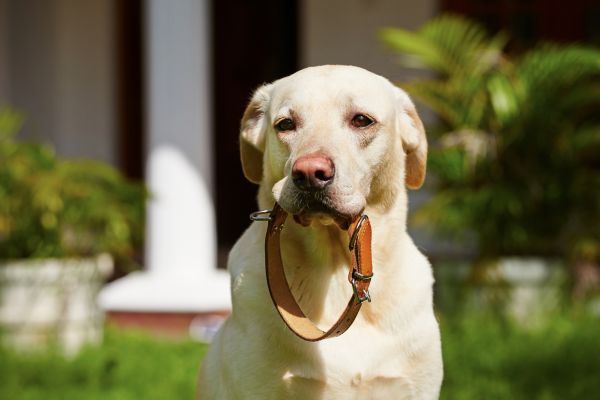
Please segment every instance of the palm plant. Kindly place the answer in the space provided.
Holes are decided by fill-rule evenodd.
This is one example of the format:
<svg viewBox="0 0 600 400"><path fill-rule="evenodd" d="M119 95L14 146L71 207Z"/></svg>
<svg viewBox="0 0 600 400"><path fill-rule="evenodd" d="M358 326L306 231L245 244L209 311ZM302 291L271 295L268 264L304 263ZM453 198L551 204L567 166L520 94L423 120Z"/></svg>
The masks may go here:
<svg viewBox="0 0 600 400"><path fill-rule="evenodd" d="M544 44L518 57L511 57L503 51L508 39L505 34L490 35L478 24L457 16L445 15L432 20L415 32L392 28L382 30L381 39L399 55L401 64L427 69L434 72L434 77L403 84L414 98L432 109L439 118L439 124L429 129L433 143L429 166L433 174L434 195L417 213L414 220L433 226L441 233L457 236L475 234L481 258L495 258L506 255L534 255L572 257L576 260L598 263L600 253L600 50L580 45L561 46Z"/></svg>

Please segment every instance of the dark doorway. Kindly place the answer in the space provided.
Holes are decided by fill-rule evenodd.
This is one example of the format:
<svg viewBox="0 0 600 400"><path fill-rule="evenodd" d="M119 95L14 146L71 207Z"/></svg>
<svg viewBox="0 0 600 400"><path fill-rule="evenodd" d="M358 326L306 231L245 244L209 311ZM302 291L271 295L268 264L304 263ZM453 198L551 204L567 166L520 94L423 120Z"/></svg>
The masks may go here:
<svg viewBox="0 0 600 400"><path fill-rule="evenodd" d="M116 108L118 139L118 156L119 168L130 178L141 180L144 174L144 119L143 110L144 106L143 79L143 7L142 0L129 0L127 1L115 1L115 21L116 65L115 69L117 82Z"/></svg>
<svg viewBox="0 0 600 400"><path fill-rule="evenodd" d="M248 214L256 209L257 186L246 181L243 175L239 159L239 148L238 135L241 116L253 90L263 83L269 82L294 72L297 68L298 14L296 1L262 0L213 1L213 60L214 138L216 170L216 206L220 267L224 267L225 257L229 249L249 224Z"/></svg>
<svg viewBox="0 0 600 400"><path fill-rule="evenodd" d="M464 15L483 23L492 32L503 30L508 32L511 38L509 49L517 52L528 49L540 41L549 41L562 43L569 42L585 42L596 45L600 45L600 2L596 0L573 0L566 3L560 0L528 0L524 1L506 0L441 0L441 10Z"/></svg>

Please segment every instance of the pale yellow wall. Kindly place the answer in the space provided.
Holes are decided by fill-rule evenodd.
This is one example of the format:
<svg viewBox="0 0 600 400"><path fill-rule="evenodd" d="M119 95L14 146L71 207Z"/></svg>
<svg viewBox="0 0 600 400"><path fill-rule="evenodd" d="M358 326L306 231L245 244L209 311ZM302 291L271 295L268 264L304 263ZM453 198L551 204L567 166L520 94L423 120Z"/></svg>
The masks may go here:
<svg viewBox="0 0 600 400"><path fill-rule="evenodd" d="M113 2L105 0L0 0L0 34L4 34L0 42L0 66L0 98L22 111L27 121L21 136L29 138L38 138L52 143L59 154L76 157L88 157L116 163L115 102L115 70L113 28Z"/></svg>
<svg viewBox="0 0 600 400"><path fill-rule="evenodd" d="M28 137L40 137L48 141L55 142L56 118L55 107L58 100L55 95L55 88L57 84L55 77L55 20L52 2L48 1L44 2L29 0L5 0L5 28L6 33L5 42L7 58L6 63L6 73L8 77L8 86L7 101L26 115L27 121L23 136Z"/></svg>
<svg viewBox="0 0 600 400"><path fill-rule="evenodd" d="M437 12L437 0L303 0L301 4L300 58L302 66L326 64L347 64L360 66L394 80L403 79L414 73L398 67L394 62L394 56L381 45L377 38L377 33L382 27L395 26L410 29L416 28L432 17Z"/></svg>
<svg viewBox="0 0 600 400"><path fill-rule="evenodd" d="M56 78L60 83L57 88L57 95L61 100L58 110L57 129L60 133L59 147L64 154L76 156L84 155L109 161L115 163L117 154L115 110L116 98L115 56L113 2L105 0L55 0L57 4L57 61Z"/></svg>
<svg viewBox="0 0 600 400"><path fill-rule="evenodd" d="M0 108L7 102L9 88L8 84L9 80L8 71L8 59L7 36L8 32L7 25L7 0L0 0Z"/></svg>

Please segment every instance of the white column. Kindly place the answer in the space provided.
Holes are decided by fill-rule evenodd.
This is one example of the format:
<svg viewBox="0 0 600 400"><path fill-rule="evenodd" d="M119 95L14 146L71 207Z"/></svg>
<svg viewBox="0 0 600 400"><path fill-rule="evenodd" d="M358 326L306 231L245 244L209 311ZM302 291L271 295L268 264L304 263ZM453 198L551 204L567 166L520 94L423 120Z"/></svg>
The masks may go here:
<svg viewBox="0 0 600 400"><path fill-rule="evenodd" d="M147 271L130 275L106 287L99 300L104 309L115 311L180 312L203 312L230 309L229 280L226 272L216 270L216 232L214 212L211 197L211 172L212 168L210 86L210 40L208 0L180 0L176 1L150 0L147 3L146 30L146 77L148 145L147 158L147 181L152 195L148 203L146 247Z"/></svg>

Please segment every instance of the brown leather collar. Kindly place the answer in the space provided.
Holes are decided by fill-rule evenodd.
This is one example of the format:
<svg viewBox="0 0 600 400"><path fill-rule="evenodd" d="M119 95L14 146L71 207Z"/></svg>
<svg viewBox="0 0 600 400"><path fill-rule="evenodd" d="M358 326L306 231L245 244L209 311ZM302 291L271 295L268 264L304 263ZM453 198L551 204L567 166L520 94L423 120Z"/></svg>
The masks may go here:
<svg viewBox="0 0 600 400"><path fill-rule="evenodd" d="M270 295L277 310L285 323L296 335L305 340L314 342L341 335L352 325L364 301L371 301L368 290L371 278L373 274L372 269L371 242L371 226L367 216L363 215L353 221L348 230L350 239L349 248L353 255L348 277L354 293L344 311L332 327L326 331L319 329L303 312L293 296L286 279L284 271L280 248L280 235L288 214L276 203L268 218L257 218L256 215L264 212L254 213L252 218L256 220L269 220L265 241L265 262L267 279Z"/></svg>

